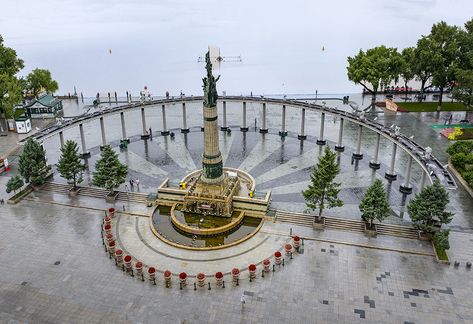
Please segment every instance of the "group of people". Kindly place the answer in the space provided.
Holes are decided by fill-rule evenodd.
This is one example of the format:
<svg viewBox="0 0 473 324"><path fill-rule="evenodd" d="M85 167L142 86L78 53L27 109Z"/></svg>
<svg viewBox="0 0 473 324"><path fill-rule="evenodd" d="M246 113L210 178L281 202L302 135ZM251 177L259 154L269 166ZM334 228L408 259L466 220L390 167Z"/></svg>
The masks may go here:
<svg viewBox="0 0 473 324"><path fill-rule="evenodd" d="M130 178L129 182L130 184L130 190L133 191L134 189L135 184L136 186L138 191L139 191L139 187L140 181L138 178L132 179L134 178Z"/></svg>

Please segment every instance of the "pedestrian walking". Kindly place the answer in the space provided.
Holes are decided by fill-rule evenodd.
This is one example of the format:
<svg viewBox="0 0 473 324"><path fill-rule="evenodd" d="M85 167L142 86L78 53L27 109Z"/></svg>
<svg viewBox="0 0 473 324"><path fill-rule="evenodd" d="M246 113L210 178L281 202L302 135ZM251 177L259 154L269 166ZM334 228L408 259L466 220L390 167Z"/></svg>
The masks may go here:
<svg viewBox="0 0 473 324"><path fill-rule="evenodd" d="M123 212L125 212L125 205L123 205L122 208L123 208Z"/></svg>
<svg viewBox="0 0 473 324"><path fill-rule="evenodd" d="M0 199L0 204L3 205L4 205L4 199L2 199L4 198Z"/></svg>
<svg viewBox="0 0 473 324"><path fill-rule="evenodd" d="M134 184L135 183L137 187L137 191L139 191L140 188L139 187L140 180L137 178L134 180Z"/></svg>
<svg viewBox="0 0 473 324"><path fill-rule="evenodd" d="M244 305L246 302L246 296L243 294L242 294L240 299L242 311L244 309Z"/></svg>
<svg viewBox="0 0 473 324"><path fill-rule="evenodd" d="M133 189L134 185L134 181L131 177L129 181L131 189Z"/></svg>
<svg viewBox="0 0 473 324"><path fill-rule="evenodd" d="M149 130L149 134L151 140L152 138L152 129L150 126Z"/></svg>

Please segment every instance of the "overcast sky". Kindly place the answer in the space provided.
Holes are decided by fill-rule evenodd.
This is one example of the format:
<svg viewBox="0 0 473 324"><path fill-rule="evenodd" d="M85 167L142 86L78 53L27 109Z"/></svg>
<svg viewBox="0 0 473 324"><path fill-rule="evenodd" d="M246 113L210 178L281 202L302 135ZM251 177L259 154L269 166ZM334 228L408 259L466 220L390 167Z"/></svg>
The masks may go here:
<svg viewBox="0 0 473 324"><path fill-rule="evenodd" d="M413 45L420 36L429 33L432 24L441 20L460 26L473 17L473 0L346 0L313 1L301 0L245 0L241 1L209 0L200 1L162 0L0 0L0 31L7 46L13 47L25 62L25 68L19 75L25 75L36 67L48 68L60 85L60 93L72 92L74 87L91 97L97 92L117 91L122 94L127 90L137 93L146 84L154 95L162 95L167 89L172 93L201 94L201 78L205 75L204 64L197 62L198 57L204 54L209 44L220 47L222 56L242 55L242 63L227 62L222 64L218 90L233 94L248 93L315 93L344 93L361 91L360 87L353 84L346 78L346 58L360 50L383 44L401 49Z"/></svg>

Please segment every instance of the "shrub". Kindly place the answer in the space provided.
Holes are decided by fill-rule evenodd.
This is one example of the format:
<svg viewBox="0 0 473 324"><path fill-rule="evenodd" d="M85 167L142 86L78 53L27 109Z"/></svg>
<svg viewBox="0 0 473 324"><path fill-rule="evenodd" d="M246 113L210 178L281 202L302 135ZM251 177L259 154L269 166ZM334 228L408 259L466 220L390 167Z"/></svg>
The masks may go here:
<svg viewBox="0 0 473 324"><path fill-rule="evenodd" d="M443 250L447 250L450 248L449 241L449 230L443 230L436 232L433 237L433 242L437 249Z"/></svg>
<svg viewBox="0 0 473 324"><path fill-rule="evenodd" d="M463 153L466 155L472 152L473 150L473 141L464 141L460 142L456 142L451 145L447 148L447 153L451 156L455 155L454 154L462 152Z"/></svg>
<svg viewBox="0 0 473 324"><path fill-rule="evenodd" d="M457 153L455 153L455 154L451 156L451 161L454 167L461 172L462 171L464 170L464 167L467 160L467 156L465 153L461 152Z"/></svg>

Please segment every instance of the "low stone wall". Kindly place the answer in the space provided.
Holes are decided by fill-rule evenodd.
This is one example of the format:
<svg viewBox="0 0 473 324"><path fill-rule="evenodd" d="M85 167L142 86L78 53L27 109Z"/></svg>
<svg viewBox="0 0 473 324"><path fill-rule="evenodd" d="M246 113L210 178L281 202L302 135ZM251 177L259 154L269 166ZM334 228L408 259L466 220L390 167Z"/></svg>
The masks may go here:
<svg viewBox="0 0 473 324"><path fill-rule="evenodd" d="M463 178L460 173L456 170L452 164L450 158L448 161L448 168L449 170L457 180L458 181L461 183L464 188L473 199L473 190Z"/></svg>

